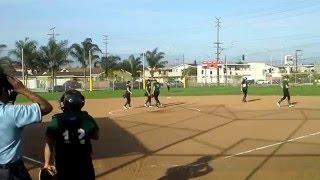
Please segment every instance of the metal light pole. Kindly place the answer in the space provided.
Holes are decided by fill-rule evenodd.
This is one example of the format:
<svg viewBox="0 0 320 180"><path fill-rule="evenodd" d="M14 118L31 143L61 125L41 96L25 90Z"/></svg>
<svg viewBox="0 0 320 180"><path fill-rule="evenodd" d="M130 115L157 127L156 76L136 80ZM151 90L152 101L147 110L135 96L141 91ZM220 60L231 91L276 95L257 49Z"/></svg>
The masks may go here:
<svg viewBox="0 0 320 180"><path fill-rule="evenodd" d="M90 73L89 78L90 78L89 81L89 91L93 91L93 87L92 76L92 65L91 52L91 48L89 51L89 69L90 67L89 71L89 75Z"/></svg>

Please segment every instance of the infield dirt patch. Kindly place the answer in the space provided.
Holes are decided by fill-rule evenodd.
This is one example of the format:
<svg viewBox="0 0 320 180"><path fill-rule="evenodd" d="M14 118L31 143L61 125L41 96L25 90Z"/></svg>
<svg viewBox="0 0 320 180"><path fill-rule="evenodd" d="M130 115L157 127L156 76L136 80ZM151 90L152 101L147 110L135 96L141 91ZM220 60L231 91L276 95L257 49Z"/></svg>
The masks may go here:
<svg viewBox="0 0 320 180"><path fill-rule="evenodd" d="M122 108L123 98L113 99L87 100L85 108L90 114L96 118L101 130L101 139L93 142L94 150L94 161L97 179L173 179L177 178L182 179L194 178L205 179L320 179L320 135L309 135L320 131L320 97L293 97L295 108L288 108L285 101L280 109L275 104L279 97L271 96L249 97L249 102L241 103L241 96L210 96L198 97L174 97L170 98L160 97L164 107L159 109L154 107L148 108L143 107L144 98L132 98L134 109L126 110ZM43 155L44 134L46 123L51 117L47 116L44 123L30 126L25 130L25 155L34 159L43 161ZM36 180L36 175L40 166L35 163L25 160L31 173ZM55 106L54 113L59 112L57 101L53 102ZM307 136L290 142L284 142L301 136ZM234 155L248 150L252 151L238 155ZM282 142L277 145L271 145Z"/></svg>

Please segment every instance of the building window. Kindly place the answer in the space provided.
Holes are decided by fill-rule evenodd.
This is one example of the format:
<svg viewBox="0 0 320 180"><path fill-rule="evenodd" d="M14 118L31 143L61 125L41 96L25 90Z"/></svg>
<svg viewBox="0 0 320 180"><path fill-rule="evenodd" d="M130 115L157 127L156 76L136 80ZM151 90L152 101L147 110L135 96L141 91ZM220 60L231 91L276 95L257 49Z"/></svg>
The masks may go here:
<svg viewBox="0 0 320 180"><path fill-rule="evenodd" d="M210 75L212 75L212 71L210 71Z"/></svg>
<svg viewBox="0 0 320 180"><path fill-rule="evenodd" d="M204 70L202 70L201 73L204 74Z"/></svg>

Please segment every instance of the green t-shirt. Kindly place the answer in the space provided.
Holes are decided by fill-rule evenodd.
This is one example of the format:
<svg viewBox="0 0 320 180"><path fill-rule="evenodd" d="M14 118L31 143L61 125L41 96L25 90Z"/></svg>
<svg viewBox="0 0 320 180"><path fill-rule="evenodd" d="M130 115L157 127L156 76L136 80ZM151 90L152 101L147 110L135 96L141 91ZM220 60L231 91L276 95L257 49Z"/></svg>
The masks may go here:
<svg viewBox="0 0 320 180"><path fill-rule="evenodd" d="M72 113L63 113L54 115L51 122L48 125L46 133L48 136L55 140L55 158L57 164L70 162L71 163L79 158L84 160L85 163L91 161L91 157L92 149L90 140L93 134L99 129L93 117L91 117L88 113L83 111L84 112Z"/></svg>
<svg viewBox="0 0 320 180"><path fill-rule="evenodd" d="M243 91L247 91L248 89L248 81L247 80L243 80L241 84L241 87Z"/></svg>
<svg viewBox="0 0 320 180"><path fill-rule="evenodd" d="M155 83L154 86L154 92L160 92L160 84L159 83Z"/></svg>
<svg viewBox="0 0 320 180"><path fill-rule="evenodd" d="M288 80L283 80L282 85L283 90L288 90L289 89L289 85Z"/></svg>

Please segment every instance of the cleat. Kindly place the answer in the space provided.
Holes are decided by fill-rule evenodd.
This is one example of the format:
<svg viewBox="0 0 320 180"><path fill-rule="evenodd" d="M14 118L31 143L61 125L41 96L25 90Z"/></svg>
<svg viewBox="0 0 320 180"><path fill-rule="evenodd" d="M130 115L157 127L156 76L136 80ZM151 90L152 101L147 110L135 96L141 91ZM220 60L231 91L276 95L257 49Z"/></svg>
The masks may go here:
<svg viewBox="0 0 320 180"><path fill-rule="evenodd" d="M294 106L295 105L291 104L290 103L289 108L294 107Z"/></svg>
<svg viewBox="0 0 320 180"><path fill-rule="evenodd" d="M123 106L124 109L129 109L125 106Z"/></svg>
<svg viewBox="0 0 320 180"><path fill-rule="evenodd" d="M146 104L144 104L145 107L150 107Z"/></svg>
<svg viewBox="0 0 320 180"><path fill-rule="evenodd" d="M278 102L276 103L278 107L280 107L280 103Z"/></svg>

